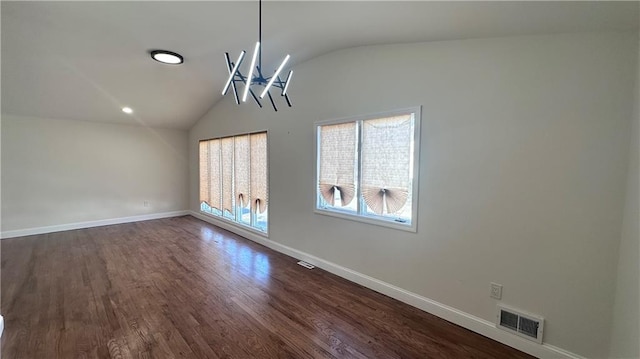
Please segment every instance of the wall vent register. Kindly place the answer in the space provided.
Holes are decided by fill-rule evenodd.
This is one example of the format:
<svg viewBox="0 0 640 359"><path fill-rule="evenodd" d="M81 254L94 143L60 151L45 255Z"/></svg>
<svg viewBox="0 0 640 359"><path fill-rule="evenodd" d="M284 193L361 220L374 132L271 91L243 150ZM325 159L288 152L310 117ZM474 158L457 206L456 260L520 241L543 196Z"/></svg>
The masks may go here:
<svg viewBox="0 0 640 359"><path fill-rule="evenodd" d="M536 342L541 344L542 342L544 319L539 316L526 313L499 304L497 307L497 315L496 326L501 329L508 331L519 336Z"/></svg>

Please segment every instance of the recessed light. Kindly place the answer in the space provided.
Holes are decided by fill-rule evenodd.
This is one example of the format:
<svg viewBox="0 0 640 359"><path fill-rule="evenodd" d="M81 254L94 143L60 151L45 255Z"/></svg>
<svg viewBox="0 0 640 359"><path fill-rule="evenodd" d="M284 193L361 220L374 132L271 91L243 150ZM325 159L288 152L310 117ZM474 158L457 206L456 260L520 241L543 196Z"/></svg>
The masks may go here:
<svg viewBox="0 0 640 359"><path fill-rule="evenodd" d="M133 113L133 110L129 107L124 107L123 106L122 111L125 113L129 114Z"/></svg>
<svg viewBox="0 0 640 359"><path fill-rule="evenodd" d="M157 61L166 64L178 65L183 63L183 58L180 54L173 52L165 50L154 50L150 52L152 58Z"/></svg>

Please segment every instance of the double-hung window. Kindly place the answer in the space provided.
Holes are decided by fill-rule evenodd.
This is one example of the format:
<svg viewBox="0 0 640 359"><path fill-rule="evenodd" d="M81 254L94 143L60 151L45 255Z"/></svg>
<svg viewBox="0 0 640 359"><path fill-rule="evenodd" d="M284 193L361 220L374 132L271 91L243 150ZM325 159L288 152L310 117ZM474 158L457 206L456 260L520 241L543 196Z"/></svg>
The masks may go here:
<svg viewBox="0 0 640 359"><path fill-rule="evenodd" d="M199 146L200 196L201 211L236 223L266 233L268 229L268 187L267 136L266 132L253 133L200 141Z"/></svg>
<svg viewBox="0 0 640 359"><path fill-rule="evenodd" d="M316 188L316 212L336 216L412 231L416 231L417 199L417 168L419 148L420 122L420 107L332 121L316 123L316 157L317 165Z"/></svg>

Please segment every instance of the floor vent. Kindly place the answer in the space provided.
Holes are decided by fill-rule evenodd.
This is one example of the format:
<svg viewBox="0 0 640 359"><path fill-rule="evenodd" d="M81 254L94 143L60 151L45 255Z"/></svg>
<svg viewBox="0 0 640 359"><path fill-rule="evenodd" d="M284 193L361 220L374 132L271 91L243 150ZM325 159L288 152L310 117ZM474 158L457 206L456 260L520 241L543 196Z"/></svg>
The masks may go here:
<svg viewBox="0 0 640 359"><path fill-rule="evenodd" d="M536 342L542 344L544 319L539 316L530 314L501 305L497 306L498 311L496 323L497 327L522 337Z"/></svg>
<svg viewBox="0 0 640 359"><path fill-rule="evenodd" d="M315 266L311 264L304 261L300 261L296 263L308 269L312 269L316 267Z"/></svg>

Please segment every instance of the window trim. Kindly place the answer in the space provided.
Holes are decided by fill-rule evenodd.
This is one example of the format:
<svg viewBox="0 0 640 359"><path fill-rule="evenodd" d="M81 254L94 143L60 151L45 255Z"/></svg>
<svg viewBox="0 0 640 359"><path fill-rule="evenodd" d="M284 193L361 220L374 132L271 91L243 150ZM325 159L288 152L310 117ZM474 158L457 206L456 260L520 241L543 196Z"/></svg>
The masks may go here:
<svg viewBox="0 0 640 359"><path fill-rule="evenodd" d="M253 227L237 222L231 220L222 216L218 216L201 210L199 208L199 213L210 218L214 220L220 221L242 230L251 232L251 233L262 236L262 237L269 238L269 224L267 227L267 231L265 232L259 230Z"/></svg>
<svg viewBox="0 0 640 359"><path fill-rule="evenodd" d="M261 133L266 133L267 139L266 143L267 151L266 155L267 161L267 194L269 206L267 210L270 211L272 205L270 177L270 137L268 128L249 132L240 132L235 134L220 136L198 139L198 175L200 172L200 166L199 155L200 157L199 146L200 142L239 136ZM226 224L228 224L242 230L248 231L266 238L269 238L269 234L271 227L270 215L267 224L267 231L262 231L244 223L231 220L223 215L219 216L213 214L202 210L202 202L199 201L198 210L199 213L215 220L218 220ZM200 189L200 181L198 181L198 193ZM251 217L255 216L252 212Z"/></svg>
<svg viewBox="0 0 640 359"><path fill-rule="evenodd" d="M314 213L354 221L386 227L415 233L417 232L419 181L419 176L421 124L422 117L421 110L421 106L412 107L335 119L314 122L315 167L314 186L314 192L315 197L314 206ZM370 120L401 115L410 113L414 113L413 154L413 172L411 198L412 202L411 215L411 223L410 225L397 222L393 220L374 215L366 215L358 213L351 213L338 209L334 209L320 208L320 200L318 192L319 174L320 170L319 151L319 129L321 126ZM361 156L360 151L362 138L361 137L362 126L358 126L359 133L357 142L358 152L358 167L357 190L355 200L360 201L361 188L360 184L361 168Z"/></svg>

